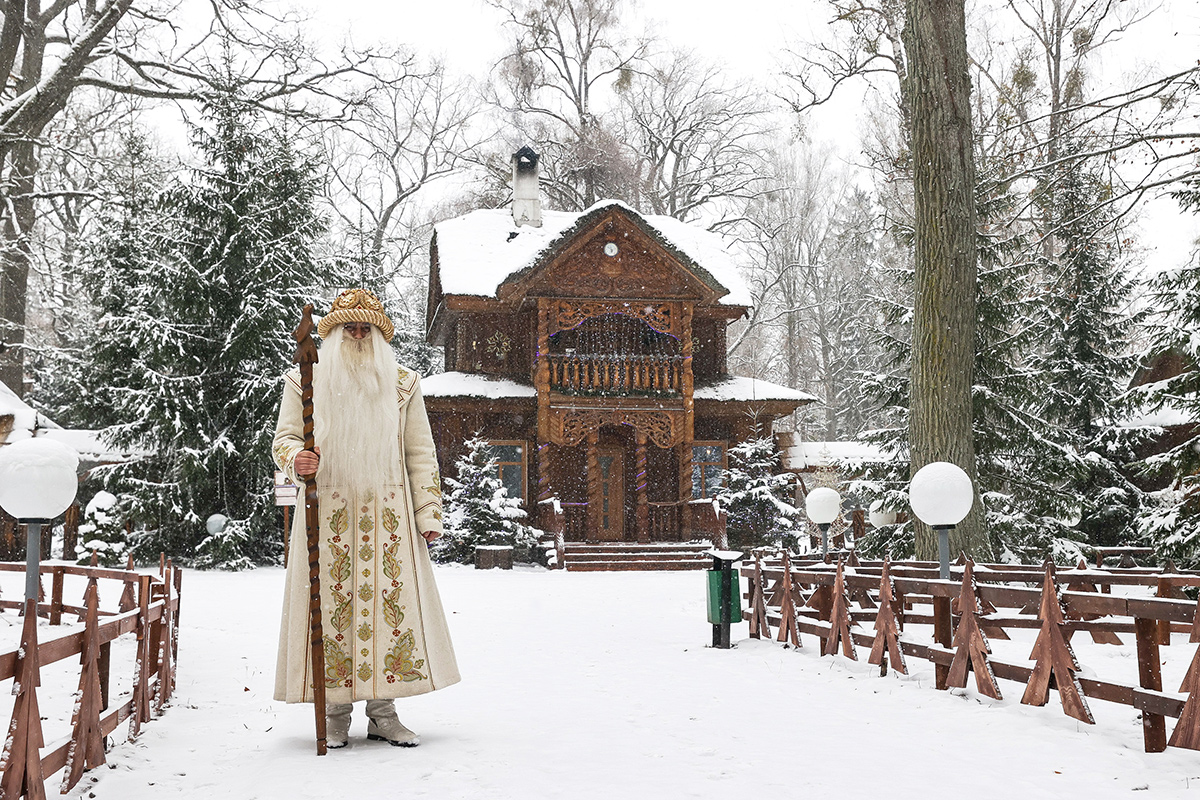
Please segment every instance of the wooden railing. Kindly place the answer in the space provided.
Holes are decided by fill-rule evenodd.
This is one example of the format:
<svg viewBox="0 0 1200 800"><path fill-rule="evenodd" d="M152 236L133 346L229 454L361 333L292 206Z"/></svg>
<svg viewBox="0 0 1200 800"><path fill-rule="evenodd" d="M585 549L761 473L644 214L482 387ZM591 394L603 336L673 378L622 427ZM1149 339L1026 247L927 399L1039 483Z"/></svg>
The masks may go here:
<svg viewBox="0 0 1200 800"><path fill-rule="evenodd" d="M0 609L24 609L25 617L20 648L0 653L0 680L14 679L16 695L0 780L0 797L46 797L43 778L65 769L60 790L65 793L77 784L85 771L105 763L104 738L129 719L128 738L136 739L143 725L159 713L174 689L182 573L168 562L160 562L159 577L135 572L131 566L123 570L60 564L42 565L40 572L51 576L50 602L0 600ZM81 664L69 739L40 755L43 735L37 700L41 666L79 655ZM112 700L109 695L112 642L126 635L137 641L133 664L123 665L134 678L130 695ZM61 625L63 614L75 614L85 623L83 629L39 644L36 616L47 617L51 625ZM99 609L99 581L116 581L124 584L116 611ZM86 577L87 584L80 606L63 602L65 576ZM0 571L24 572L24 563L0 563ZM51 687L50 691L71 691L64 687Z"/></svg>
<svg viewBox="0 0 1200 800"><path fill-rule="evenodd" d="M683 358L679 356L602 355L549 354L547 358L550 370L550 386L552 390L568 394L637 395L672 395L682 392Z"/></svg>
<svg viewBox="0 0 1200 800"><path fill-rule="evenodd" d="M681 502L648 502L648 534L651 541L680 541L685 539L680 525Z"/></svg>
<svg viewBox="0 0 1200 800"><path fill-rule="evenodd" d="M586 538L587 510L587 503L561 503L564 516L564 537L565 541L583 542Z"/></svg>
<svg viewBox="0 0 1200 800"><path fill-rule="evenodd" d="M818 636L821 654L857 658L855 647L870 648L868 663L906 673L905 655L933 662L937 688L964 687L971 671L979 693L1001 699L997 677L1025 685L1022 704L1045 705L1051 688L1057 689L1065 713L1087 724L1094 724L1087 697L1134 707L1141 712L1146 752L1160 752L1169 745L1200 750L1200 649L1196 650L1179 695L1163 691L1159 648L1170 644L1170 632L1188 632L1192 643L1200 643L1197 603L1183 598L1179 587L1200 585L1200 574L1127 569L1088 569L1064 570L996 564L956 566L959 580L939 580L937 565L919 562L837 564L789 562L785 559L745 564L740 571L746 583L751 638L772 637L770 625L777 625L778 641L799 645L801 633ZM1118 633L1132 634L1136 640L1138 680L1081 677L1069 644L1073 632L1088 632L1098 644L1122 645ZM1031 656L1033 667L994 658L984 634L995 640L1010 638L1005 630L1039 629ZM1110 593L1112 585L1152 587L1155 597L1140 597ZM932 625L933 638L925 641L900 633L909 625ZM1165 717L1180 719L1168 741ZM857 622L873 622L873 633L857 628ZM952 598L963 612L952 618Z"/></svg>

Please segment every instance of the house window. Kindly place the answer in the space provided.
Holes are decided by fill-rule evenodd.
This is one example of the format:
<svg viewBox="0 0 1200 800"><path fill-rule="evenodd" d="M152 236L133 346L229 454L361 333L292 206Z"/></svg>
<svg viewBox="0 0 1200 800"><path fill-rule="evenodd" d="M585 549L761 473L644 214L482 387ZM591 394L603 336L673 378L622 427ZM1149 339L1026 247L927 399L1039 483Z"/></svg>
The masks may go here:
<svg viewBox="0 0 1200 800"><path fill-rule="evenodd" d="M526 492L527 447L524 441L489 441L492 458L496 460L499 479L507 491L508 496L518 498L523 504L527 501Z"/></svg>
<svg viewBox="0 0 1200 800"><path fill-rule="evenodd" d="M710 498L720 490L722 473L725 467L724 444L720 442L696 442L693 447L692 460L692 483L693 499Z"/></svg>

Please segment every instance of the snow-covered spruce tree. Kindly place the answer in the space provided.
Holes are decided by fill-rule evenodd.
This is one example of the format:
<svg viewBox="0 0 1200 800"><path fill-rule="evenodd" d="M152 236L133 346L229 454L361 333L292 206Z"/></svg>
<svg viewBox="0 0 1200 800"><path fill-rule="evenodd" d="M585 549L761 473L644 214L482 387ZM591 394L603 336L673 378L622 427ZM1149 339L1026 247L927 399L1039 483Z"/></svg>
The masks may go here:
<svg viewBox="0 0 1200 800"><path fill-rule="evenodd" d="M1031 360L1045 391L1040 414L1061 437L1062 455L1041 459L1033 468L1043 484L1059 484L1069 498L1068 517L1079 519L1073 526L1077 537L1097 546L1133 545L1138 537L1137 522L1143 506L1143 493L1122 471L1133 459L1136 433L1115 424L1128 413L1125 386L1136 365L1130 350L1131 333L1143 316L1127 311L1135 285L1120 254L1114 214L1102 205L1111 189L1087 163L1077 157L1084 145L1073 140L1064 147L1064 162L1054 174L1055 254L1044 263L1046 322L1040 353Z"/></svg>
<svg viewBox="0 0 1200 800"><path fill-rule="evenodd" d="M88 565L94 552L97 556L98 564L107 568L123 564L126 559L128 544L121 501L111 493L102 490L96 493L86 506L78 532L78 543L75 548L79 564Z"/></svg>
<svg viewBox="0 0 1200 800"><path fill-rule="evenodd" d="M272 499L269 447L279 395L278 377L290 362L293 345L288 334L319 281L338 282L338 276L325 274L312 249L324 226L315 209L317 183L313 163L295 151L286 130L267 131L258 111L240 100L237 80L229 76L223 88L205 103L202 123L193 130L193 142L202 163L156 199L152 234L138 233L145 247L123 254L130 264L113 275L97 337L106 341L90 380L107 388L117 422L109 429L116 443L145 450L145 459L112 469L111 483L137 500L133 509L140 526L134 544L141 557L152 557L162 550L181 560L191 559L204 535L204 520L213 513L224 513L246 533L239 555L258 561L275 560L281 549ZM98 255L122 246L110 237L99 242Z"/></svg>
<svg viewBox="0 0 1200 800"><path fill-rule="evenodd" d="M245 520L227 520L223 529L217 533L207 535L195 548L196 557L194 563L198 569L219 569L233 571L238 571L250 568L253 564L250 558L245 554L250 547L250 532Z"/></svg>
<svg viewBox="0 0 1200 800"><path fill-rule="evenodd" d="M444 535L436 541L430 553L437 562L473 563L475 546L483 545L514 546L514 558L528 561L537 538L537 530L522 522L527 516L516 498L509 497L497 473L497 465L487 441L477 437L466 441L466 450L456 463L457 478L444 478L451 491L445 499L444 518Z"/></svg>
<svg viewBox="0 0 1200 800"><path fill-rule="evenodd" d="M722 488L716 496L719 504L727 513L727 535L731 549L746 551L760 546L782 546L795 550L797 533L802 529L802 515L791 502L793 480L789 474L779 472L778 453L770 436L747 440L729 449L729 467L722 476Z"/></svg>
<svg viewBox="0 0 1200 800"><path fill-rule="evenodd" d="M1200 349L1200 249L1196 249L1187 265L1163 273L1152 282L1148 306L1155 311L1149 325L1152 335L1150 353L1177 353L1186 368L1180 374L1140 387L1131 393L1133 400L1148 412L1169 413L1181 420L1200 420ZM1139 467L1149 476L1169 482L1166 488L1155 493L1142 525L1145 537L1160 557L1170 557L1182 568L1200 568L1200 426L1193 426L1168 451L1145 458ZM1200 181L1194 181L1174 195L1184 209L1200 215Z"/></svg>

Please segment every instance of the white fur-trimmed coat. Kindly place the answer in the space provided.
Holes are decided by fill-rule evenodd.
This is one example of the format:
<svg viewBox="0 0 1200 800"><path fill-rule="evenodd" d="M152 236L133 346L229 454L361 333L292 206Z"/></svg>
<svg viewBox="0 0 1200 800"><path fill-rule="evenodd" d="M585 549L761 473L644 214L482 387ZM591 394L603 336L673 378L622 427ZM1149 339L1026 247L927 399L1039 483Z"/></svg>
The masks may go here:
<svg viewBox="0 0 1200 800"><path fill-rule="evenodd" d="M379 486L357 494L345 488L318 483L320 504L320 559L326 702L397 698L425 693L449 686L461 680L422 531L442 531L440 474L417 373L400 367L399 376L401 483ZM302 490L292 525L277 665L275 699L290 702L312 702L312 686L309 623L309 571L302 481L294 474L294 456L303 449L303 423L298 368L285 375L283 397L273 444L274 460Z"/></svg>

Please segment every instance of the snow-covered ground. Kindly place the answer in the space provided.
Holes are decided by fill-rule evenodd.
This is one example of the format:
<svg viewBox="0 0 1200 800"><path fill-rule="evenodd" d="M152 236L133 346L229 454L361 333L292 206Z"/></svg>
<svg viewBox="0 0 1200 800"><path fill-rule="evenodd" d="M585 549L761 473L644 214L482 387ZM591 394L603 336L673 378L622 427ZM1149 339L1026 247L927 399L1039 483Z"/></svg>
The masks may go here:
<svg viewBox="0 0 1200 800"><path fill-rule="evenodd" d="M120 744L109 753L109 767L92 772L70 796L114 800L159 800L163 798L586 798L784 797L895 798L1108 798L1144 789L1152 797L1200 797L1200 753L1177 749L1146 755L1136 711L1093 701L1099 725L1089 727L1063 715L1054 692L1044 709L1019 705L1021 687L1001 680L1003 703L968 692L936 692L930 666L912 659L913 675L879 677L874 666L818 656L811 636L800 651L746 639L746 625L735 626L736 650L707 648L712 633L703 616L703 573L567 573L525 569L509 572L450 567L437 569L464 680L446 691L398 702L402 720L422 735L423 746L409 751L365 740L360 703L349 748L316 758L311 707L282 705L271 700L282 569L184 575L178 691L167 713L147 726L139 742ZM1092 647L1083 633L1075 638L1083 665L1105 678L1136 679L1134 647ZM1175 689L1195 646L1180 636L1164 651L1166 688ZM48 696L64 692L49 670L43 677L44 715L54 718ZM996 643L1007 660L1028 656L1028 642ZM928 635L913 627L906 636ZM59 740L48 726L47 742Z"/></svg>

